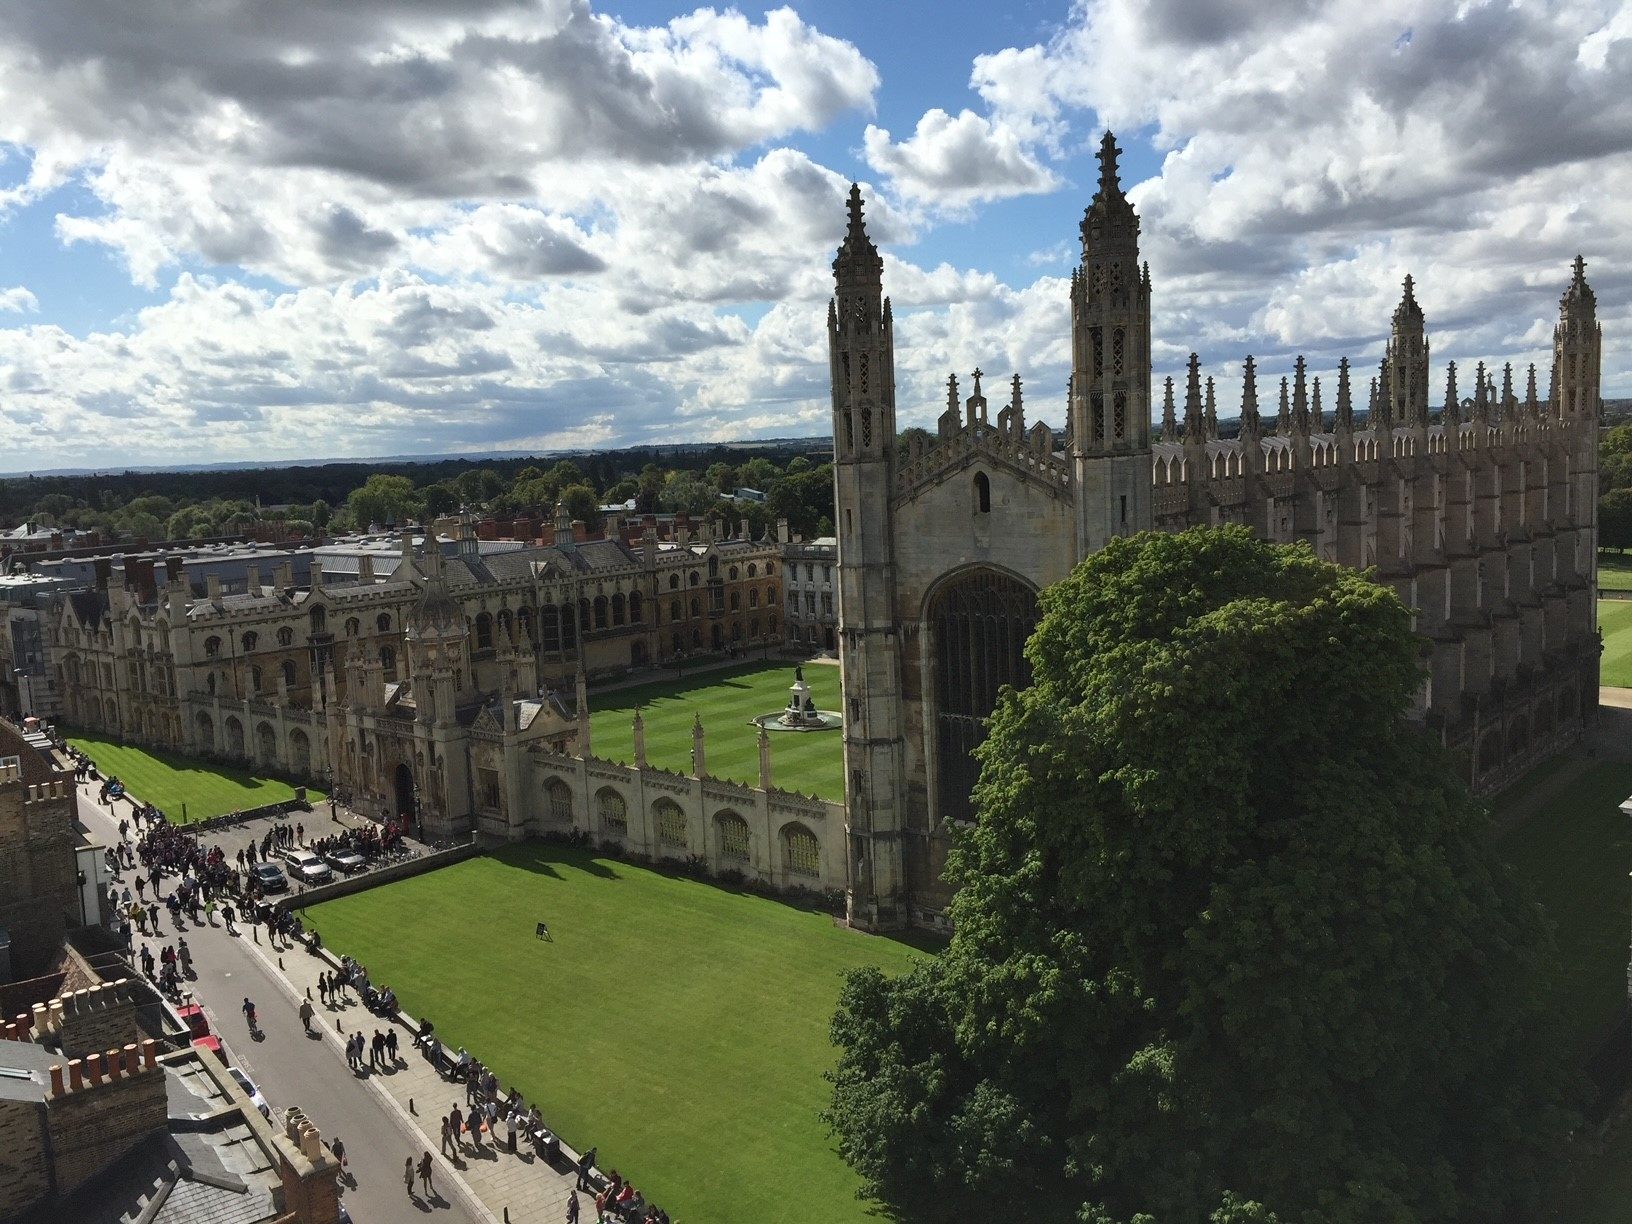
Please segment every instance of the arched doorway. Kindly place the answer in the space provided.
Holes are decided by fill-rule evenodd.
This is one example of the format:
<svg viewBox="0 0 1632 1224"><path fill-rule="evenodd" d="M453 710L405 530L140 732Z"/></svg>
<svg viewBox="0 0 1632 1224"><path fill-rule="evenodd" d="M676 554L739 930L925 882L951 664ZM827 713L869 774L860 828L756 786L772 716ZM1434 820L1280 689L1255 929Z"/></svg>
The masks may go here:
<svg viewBox="0 0 1632 1224"><path fill-rule="evenodd" d="M1022 651L1037 622L1036 592L1019 578L993 569L979 568L957 575L936 588L925 614L933 645L934 743L936 755L934 813L937 821L973 818L971 791L980 774L973 752L986 736L986 724L1004 684L1022 688L1030 683L1030 671Z"/></svg>
<svg viewBox="0 0 1632 1224"><path fill-rule="evenodd" d="M398 820L406 827L416 827L418 822L416 789L411 769L406 762L399 762L394 772L395 810Z"/></svg>

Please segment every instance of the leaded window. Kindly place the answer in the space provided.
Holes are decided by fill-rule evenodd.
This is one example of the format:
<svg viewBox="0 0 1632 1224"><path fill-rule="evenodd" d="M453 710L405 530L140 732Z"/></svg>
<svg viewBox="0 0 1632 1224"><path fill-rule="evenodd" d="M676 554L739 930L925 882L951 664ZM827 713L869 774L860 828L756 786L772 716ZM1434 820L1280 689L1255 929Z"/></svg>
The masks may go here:
<svg viewBox="0 0 1632 1224"><path fill-rule="evenodd" d="M604 788L597 794L597 807L599 823L602 833L623 837L627 832L627 805L622 795L610 788Z"/></svg>
<svg viewBox="0 0 1632 1224"><path fill-rule="evenodd" d="M720 837L720 852L723 859L745 862L750 859L750 847L749 828L745 820L733 812L721 812L717 818Z"/></svg>
<svg viewBox="0 0 1632 1224"><path fill-rule="evenodd" d="M816 836L802 826L792 825L785 829L783 834L785 867L789 875L809 878L819 878L821 873L820 845Z"/></svg>
<svg viewBox="0 0 1632 1224"><path fill-rule="evenodd" d="M687 823L684 812L672 800L660 799L654 806L658 842L664 847L684 849L688 846L687 831Z"/></svg>

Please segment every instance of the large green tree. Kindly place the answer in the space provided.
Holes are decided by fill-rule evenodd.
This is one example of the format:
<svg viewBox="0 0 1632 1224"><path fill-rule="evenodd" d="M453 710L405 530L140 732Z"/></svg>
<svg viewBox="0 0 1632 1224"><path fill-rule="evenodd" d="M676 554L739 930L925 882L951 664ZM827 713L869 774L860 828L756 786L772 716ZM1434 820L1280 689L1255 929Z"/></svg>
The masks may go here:
<svg viewBox="0 0 1632 1224"><path fill-rule="evenodd" d="M1423 676L1408 611L1391 591L1298 547L1268 545L1238 527L1116 540L1041 597L1042 619L1027 649L1034 684L999 701L982 754L977 824L957 838L947 868L956 933L945 953L896 981L861 972L846 982L832 1032L840 1051L828 1121L869 1190L907 1219L1246 1221L1338 1222L1500 1220L1526 1210L1547 1185L1569 1118L1561 1058L1549 1039L1548 935L1538 909L1492 851L1487 819L1431 737L1402 717Z"/></svg>

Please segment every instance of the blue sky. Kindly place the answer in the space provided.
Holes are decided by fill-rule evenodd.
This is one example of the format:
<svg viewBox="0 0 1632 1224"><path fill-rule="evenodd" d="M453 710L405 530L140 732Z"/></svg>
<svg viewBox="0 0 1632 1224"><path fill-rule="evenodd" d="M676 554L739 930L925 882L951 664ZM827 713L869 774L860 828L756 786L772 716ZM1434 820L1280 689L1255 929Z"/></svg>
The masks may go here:
<svg viewBox="0 0 1632 1224"><path fill-rule="evenodd" d="M1063 291L1101 129L1115 127L1155 281L1156 378L1179 371L1193 349L1219 381L1226 413L1246 353L1272 381L1301 352L1316 372L1376 361L1403 273L1415 273L1438 359L1546 367L1555 306L1576 251L1586 254L1606 333L1606 393L1632 394L1627 270L1616 262L1632 234L1632 8L1619 0L1508 4L1328 0L1086 0L1002 6L908 2L730 9L576 0L451 0L429 12L376 0L297 8L273 24L241 0L182 15L164 0L128 0L116 22L90 0L0 3L0 412L14 441L4 467L319 457L816 433L826 430L824 307L846 182L863 180L898 314L898 405L903 425L932 420L947 370L1019 371L1044 420L1063 396L1068 318Z"/></svg>

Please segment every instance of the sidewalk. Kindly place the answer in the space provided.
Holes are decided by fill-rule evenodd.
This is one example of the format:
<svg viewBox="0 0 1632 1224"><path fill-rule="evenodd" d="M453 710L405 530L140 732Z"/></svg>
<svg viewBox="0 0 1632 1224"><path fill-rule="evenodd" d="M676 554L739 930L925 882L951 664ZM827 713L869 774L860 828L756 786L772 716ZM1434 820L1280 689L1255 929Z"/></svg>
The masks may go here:
<svg viewBox="0 0 1632 1224"><path fill-rule="evenodd" d="M498 1151L490 1136L484 1136L480 1151L467 1148L450 1163L465 1184L495 1217L509 1219L512 1224L556 1224L565 1219L567 1198L577 1182L575 1173L557 1173L518 1135L518 1154ZM468 1112L464 1084L444 1079L413 1045L414 1031L405 1023L396 1023L399 1043L398 1065L391 1070L350 1072L383 1094L424 1135L426 1147L434 1154L441 1150L440 1120L457 1103L462 1113ZM323 1031L325 1042L333 1042L343 1061L345 1037L360 1030L368 1035L394 1026L365 1009L354 990L346 991L347 1003L322 1003L318 988L319 975L333 966L328 958L311 954L302 945L285 945L280 952L264 941L249 950L267 961L296 997L310 997L317 1014L313 1023ZM593 1195L579 1194L583 1220L594 1218ZM506 1132L500 1123L500 1143ZM471 1051L479 1059L483 1051Z"/></svg>
<svg viewBox="0 0 1632 1224"><path fill-rule="evenodd" d="M500 1152L486 1134L480 1151L467 1145L453 1160L441 1155L441 1119L456 1104L467 1113L464 1084L444 1079L413 1045L414 1030L405 1023L392 1023L367 1011L353 990L346 991L346 1004L323 1003L318 988L319 974L336 966L329 958L313 955L298 943L274 947L265 931L246 922L239 925L238 949L257 959L293 1002L310 999L316 1012L314 1025L335 1061L335 1074L364 1080L407 1129L417 1131L438 1165L438 1181L456 1180L473 1207L495 1223L506 1220L513 1224L557 1224L565 1219L568 1198L576 1183L576 1172L556 1173L518 1133L518 1153ZM202 844L221 846L231 857L252 839L259 841L270 827L304 824L307 840L332 834L339 824L358 826L370 823L343 808L332 821L325 805L319 810L199 832ZM353 1072L344 1062L345 1038L360 1029L367 1034L395 1026L400 1044L397 1065L385 1070ZM97 782L78 786L81 802L111 825L129 815L128 808L97 803ZM579 1193L582 1220L594 1220L593 1194ZM188 929L197 936L224 929L205 926ZM295 883L291 896L302 890ZM471 1051L480 1060L484 1051Z"/></svg>

